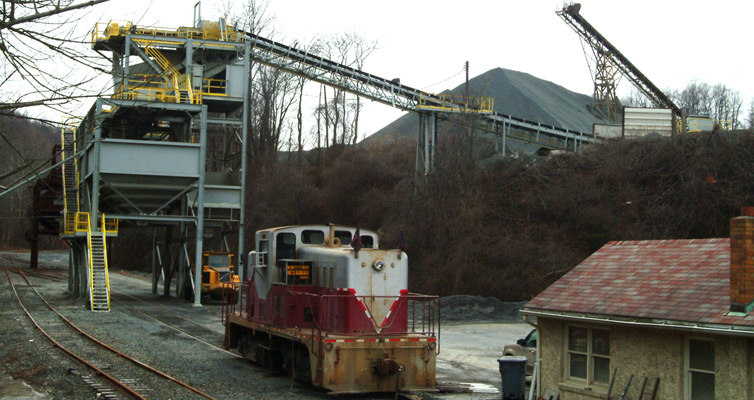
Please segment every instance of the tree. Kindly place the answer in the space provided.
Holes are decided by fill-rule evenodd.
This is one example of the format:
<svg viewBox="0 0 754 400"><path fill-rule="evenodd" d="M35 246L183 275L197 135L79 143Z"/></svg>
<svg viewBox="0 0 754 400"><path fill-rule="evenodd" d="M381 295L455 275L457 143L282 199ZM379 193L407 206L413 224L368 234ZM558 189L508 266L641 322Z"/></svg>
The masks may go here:
<svg viewBox="0 0 754 400"><path fill-rule="evenodd" d="M723 84L717 84L713 86L703 82L692 81L683 89L679 92L672 93L671 98L676 102L678 106L686 110L689 115L697 115L704 116L729 125L733 129L742 126L739 120L743 99L740 93Z"/></svg>
<svg viewBox="0 0 754 400"><path fill-rule="evenodd" d="M86 67L89 71L110 74L82 45L82 39L73 38L73 29L77 15L74 11L105 2L110 0L93 0L77 2L73 0L3 0L0 12L0 84L5 89L0 95L0 113L14 116L13 112L26 107L44 106L61 111L71 100L92 95L82 92L82 87L97 75L84 76L70 74L70 70L63 68L54 68L53 62L68 62Z"/></svg>
<svg viewBox="0 0 754 400"><path fill-rule="evenodd" d="M621 105L625 107L632 107L645 108L652 107L651 101L640 91L636 88L632 86L631 90L627 96L620 99Z"/></svg>
<svg viewBox="0 0 754 400"><path fill-rule="evenodd" d="M351 143L355 144L358 134L358 120L361 108L360 96L354 95L354 100L348 100L347 92L334 86L332 89L333 97L329 104L325 98L325 118L326 132L328 132L329 122L332 121L333 134L332 139L332 145ZM327 38L324 42L324 52L326 57L341 64L358 69L363 69L364 64L369 55L375 50L377 45L375 41L369 41L360 34L353 32L347 32Z"/></svg>

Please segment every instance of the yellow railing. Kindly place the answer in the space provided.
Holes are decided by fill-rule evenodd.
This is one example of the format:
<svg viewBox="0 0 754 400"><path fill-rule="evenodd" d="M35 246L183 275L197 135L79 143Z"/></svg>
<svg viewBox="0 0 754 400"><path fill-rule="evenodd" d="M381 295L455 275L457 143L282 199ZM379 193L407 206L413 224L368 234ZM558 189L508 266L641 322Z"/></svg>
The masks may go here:
<svg viewBox="0 0 754 400"><path fill-rule="evenodd" d="M430 109L453 112L472 113L490 113L494 111L494 99L490 97L469 97L445 94L438 94L431 97L421 95L419 101L417 108Z"/></svg>
<svg viewBox="0 0 754 400"><path fill-rule="evenodd" d="M226 88L227 86L227 81L219 79L203 79L202 90L202 95L223 96L227 96Z"/></svg>
<svg viewBox="0 0 754 400"><path fill-rule="evenodd" d="M75 232L91 232L90 218L90 214L87 212L77 212L75 215Z"/></svg>
<svg viewBox="0 0 754 400"><path fill-rule="evenodd" d="M71 143L73 148L70 154L74 157L72 165L74 169L73 174L72 173L74 182L69 182L66 178L66 166L67 162L62 164L63 176L63 181L64 219L61 229L61 233L70 234L74 233L75 225L75 217L71 215L71 211L74 206L77 213L78 211L79 197L79 193L76 189L76 204L68 204L68 186L75 190L78 185L79 177L78 164L76 155L76 127L68 126L65 121L61 132L62 156L64 159L66 155L65 138L66 130L69 130L73 132L73 137Z"/></svg>
<svg viewBox="0 0 754 400"><path fill-rule="evenodd" d="M109 274L109 270L107 250L106 239L106 233L102 231L103 249L103 254L105 270L106 289L107 293L107 310L110 311L110 293ZM117 219L116 221L116 232L117 230ZM103 222L104 220L104 213L103 215ZM92 267L90 264L90 271Z"/></svg>
<svg viewBox="0 0 754 400"><path fill-rule="evenodd" d="M86 217L85 221L87 236L88 261L89 273L89 281L90 309L93 309L94 305L93 306L94 273L93 265L92 240L91 238L92 234L91 229L91 224L89 216L89 213L85 213L77 213L77 231L78 227L79 215Z"/></svg>
<svg viewBox="0 0 754 400"><path fill-rule="evenodd" d="M101 229L104 233L118 233L118 227L119 223L117 218L107 218L103 212L102 216Z"/></svg>
<svg viewBox="0 0 754 400"><path fill-rule="evenodd" d="M177 102L178 97L176 95L174 90L164 87L150 87L138 86L122 85L119 89L112 97L116 99L152 101L165 102Z"/></svg>
<svg viewBox="0 0 754 400"><path fill-rule="evenodd" d="M208 22L204 28L182 27L176 29L156 27L139 26L133 25L130 21L112 20L106 23L102 22L96 23L91 33L91 37L92 47L97 41L104 40L108 40L114 36L124 36L129 33L136 35L152 36L156 38L165 37L185 38L226 41L232 41L237 42L243 39L243 35L231 26L225 25L224 33L220 28L220 25L216 22Z"/></svg>

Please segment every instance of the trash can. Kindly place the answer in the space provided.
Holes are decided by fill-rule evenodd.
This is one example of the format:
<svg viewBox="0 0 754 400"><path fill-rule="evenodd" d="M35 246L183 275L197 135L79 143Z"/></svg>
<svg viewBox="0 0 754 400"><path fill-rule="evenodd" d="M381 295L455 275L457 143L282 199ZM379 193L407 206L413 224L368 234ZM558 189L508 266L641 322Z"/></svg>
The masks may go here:
<svg viewBox="0 0 754 400"><path fill-rule="evenodd" d="M519 356L505 356L498 359L502 382L502 400L524 400L526 388L525 384L527 357Z"/></svg>

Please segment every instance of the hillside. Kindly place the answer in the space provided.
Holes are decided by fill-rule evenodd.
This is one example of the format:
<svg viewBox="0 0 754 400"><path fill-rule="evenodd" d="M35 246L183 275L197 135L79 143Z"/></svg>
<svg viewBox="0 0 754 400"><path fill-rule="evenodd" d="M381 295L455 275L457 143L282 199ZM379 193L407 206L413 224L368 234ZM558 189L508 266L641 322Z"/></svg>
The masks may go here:
<svg viewBox="0 0 754 400"><path fill-rule="evenodd" d="M730 218L737 215L742 206L754 204L753 156L754 136L750 131L682 135L677 138L646 139L593 145L581 152L552 156L537 162L528 157L508 158L486 167L446 152L456 149L441 147L436 168L431 175L418 177L413 174L415 149L405 141L351 148L332 154L320 165L299 165L295 161L273 163L254 169L247 195L253 205L248 215L247 248L252 248L253 231L280 225L332 222L379 230L382 248L395 248L403 229L410 262L410 291L444 296L461 294L491 296L506 301L528 300L610 240L726 237ZM113 259L119 264L135 257L132 264L150 268L138 255L148 251L148 241L134 241L131 246L119 239Z"/></svg>
<svg viewBox="0 0 754 400"><path fill-rule="evenodd" d="M469 82L471 96L494 97L495 112L546 124L583 132L591 132L593 123L608 123L592 113L592 97L576 93L554 83L538 78L526 73L500 68L496 68L473 78ZM386 137L414 137L420 125L417 114L409 113L397 119L364 140L367 144ZM461 96L464 92L464 85L460 85L452 90L443 92Z"/></svg>

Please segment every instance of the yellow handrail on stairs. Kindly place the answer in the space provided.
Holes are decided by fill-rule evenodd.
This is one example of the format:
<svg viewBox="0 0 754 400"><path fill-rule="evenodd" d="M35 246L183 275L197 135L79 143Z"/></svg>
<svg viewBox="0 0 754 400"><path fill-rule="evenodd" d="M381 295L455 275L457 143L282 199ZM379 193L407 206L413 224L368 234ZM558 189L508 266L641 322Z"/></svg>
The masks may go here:
<svg viewBox="0 0 754 400"><path fill-rule="evenodd" d="M110 311L110 293L109 272L108 257L107 253L106 238L106 234L103 230L102 234L103 240L103 252L105 271L105 277L107 296L107 310ZM104 220L104 213L103 215L103 222Z"/></svg>
<svg viewBox="0 0 754 400"><path fill-rule="evenodd" d="M73 234L75 230L75 215L78 211L79 198L79 194L77 190L75 192L76 195L75 204L69 204L68 195L69 185L75 190L79 180L78 161L74 155L76 154L76 129L72 127L64 122L61 132L61 141L62 157L66 158L66 130L71 130L73 133L73 140L71 141L72 149L70 153L74 158L72 163L73 171L72 177L74 181L70 183L66 176L66 166L67 162L62 164L63 180L63 187L64 217L61 232L64 234ZM75 213L71 212L75 208Z"/></svg>
<svg viewBox="0 0 754 400"><path fill-rule="evenodd" d="M91 236L91 227L90 214L85 212L78 212L76 215L76 230L80 232L79 227L84 228L87 233L87 248L89 252L88 256L89 272L89 279L90 309L93 310L94 309L93 300L93 282L94 284L93 276L94 278L93 263L92 245Z"/></svg>

